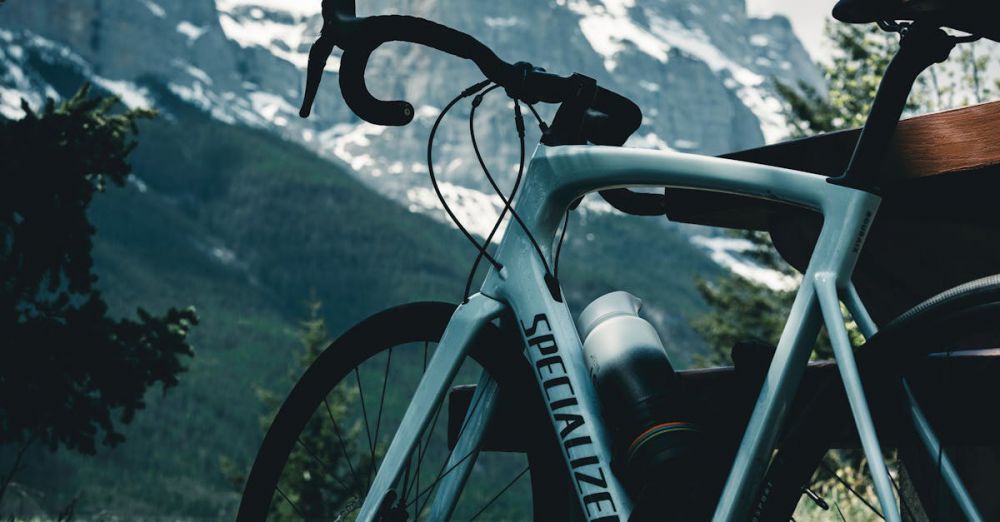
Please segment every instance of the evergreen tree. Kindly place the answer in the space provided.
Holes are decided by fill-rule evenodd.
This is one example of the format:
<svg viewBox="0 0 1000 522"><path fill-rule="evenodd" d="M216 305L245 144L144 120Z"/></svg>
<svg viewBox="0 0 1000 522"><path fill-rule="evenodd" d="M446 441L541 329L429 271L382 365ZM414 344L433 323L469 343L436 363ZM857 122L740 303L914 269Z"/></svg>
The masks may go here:
<svg viewBox="0 0 1000 522"><path fill-rule="evenodd" d="M835 49L831 63L821 66L828 91L823 95L807 84L801 83L793 87L778 81L775 86L784 100L789 122L789 132L792 137L801 137L863 125L869 111L880 81L895 51L898 38L895 34L883 32L875 24L857 25L828 22L824 31L828 44ZM923 80L919 80L914 92L921 92Z"/></svg>
<svg viewBox="0 0 1000 522"><path fill-rule="evenodd" d="M137 320L109 318L107 305L94 283L91 236L95 233L86 211L95 193L104 191L109 182L121 186L131 171L126 159L135 146L136 119L153 117L151 110L113 111L119 100L89 96L85 84L74 97L57 106L51 99L38 115L23 101L24 118L16 121L0 120L0 263L0 444L19 446L14 466L0 481L0 498L19 467L26 448L34 442L52 450L62 447L88 454L95 453L98 438L112 446L124 440L117 426L131 421L136 412L144 407L143 397L149 388L159 382L165 389L177 383L177 375L184 370L181 358L194 354L186 336L198 320L193 309L172 309L157 317L138 307Z"/></svg>
<svg viewBox="0 0 1000 522"><path fill-rule="evenodd" d="M271 520L300 521L304 515L308 520L336 520L342 514L353 511L360 507L361 496L367 489L365 480L371 464L365 449L358 451L363 429L359 419L349 423L348 408L359 400L357 389L350 386L336 386L299 436L298 443L287 461L279 487L289 501L276 497L272 503ZM314 302L309 305L309 318L300 323L299 337L302 345L300 354L290 373L290 379L295 382L331 342L325 324L320 314L320 303ZM260 394L262 400L273 412L276 408L277 402L275 395L265 391ZM273 415L268 415L263 424L268 426Z"/></svg>
<svg viewBox="0 0 1000 522"><path fill-rule="evenodd" d="M718 366L732 364L728 353L737 342L751 340L776 345L795 295L792 289L778 290L736 274L731 273L713 282L703 279L696 282L697 289L710 308L709 312L694 319L691 325L704 336L711 349L706 355L696 357L694 361L703 366ZM748 241L749 250L742 252L745 256L763 266L791 276L795 271L780 258L765 232L749 231L736 231L732 233Z"/></svg>

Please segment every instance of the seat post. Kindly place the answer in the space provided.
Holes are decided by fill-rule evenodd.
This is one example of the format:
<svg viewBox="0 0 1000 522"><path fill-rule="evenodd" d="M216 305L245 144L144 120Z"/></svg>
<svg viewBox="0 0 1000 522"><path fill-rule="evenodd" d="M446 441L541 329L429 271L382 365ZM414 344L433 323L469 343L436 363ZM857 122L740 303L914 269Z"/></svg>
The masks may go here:
<svg viewBox="0 0 1000 522"><path fill-rule="evenodd" d="M957 41L938 27L917 22L901 28L899 49L889 64L881 81L866 122L860 134L849 165L841 176L829 178L828 182L874 193L880 193L878 172L886 153L914 82L921 72L931 65L946 60Z"/></svg>

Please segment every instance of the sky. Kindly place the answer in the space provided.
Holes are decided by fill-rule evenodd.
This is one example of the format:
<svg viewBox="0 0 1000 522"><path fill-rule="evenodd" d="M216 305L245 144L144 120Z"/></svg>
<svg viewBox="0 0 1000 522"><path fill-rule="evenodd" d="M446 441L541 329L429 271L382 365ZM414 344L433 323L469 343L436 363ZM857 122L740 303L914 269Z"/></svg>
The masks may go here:
<svg viewBox="0 0 1000 522"><path fill-rule="evenodd" d="M747 0L747 7L749 15L757 17L768 17L776 14L783 15L789 18L795 32L810 54L816 59L825 61L832 51L823 45L823 29L825 20L831 19L830 13L837 0Z"/></svg>

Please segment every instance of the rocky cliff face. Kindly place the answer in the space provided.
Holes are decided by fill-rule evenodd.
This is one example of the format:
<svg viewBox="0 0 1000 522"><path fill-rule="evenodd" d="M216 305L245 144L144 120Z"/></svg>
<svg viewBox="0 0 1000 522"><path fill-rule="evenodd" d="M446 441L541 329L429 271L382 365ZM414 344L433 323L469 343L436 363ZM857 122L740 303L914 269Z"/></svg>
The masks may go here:
<svg viewBox="0 0 1000 522"><path fill-rule="evenodd" d="M22 92L35 104L42 103L38 93L50 92L35 72L49 60L72 61L107 88L126 95L133 104L143 103L143 85L155 80L221 120L261 127L345 162L374 187L417 210L432 206L426 186L425 146L429 128L440 109L462 88L482 78L472 64L416 45L390 44L372 57L367 76L372 91L382 98L406 98L418 108L416 120L407 127L384 129L358 120L342 103L336 79L337 59L333 57L312 117L304 121L297 117L308 49L320 29L319 0L50 0L44 3L14 0L0 9L0 26L4 43L0 111L15 116ZM464 0L370 0L359 2L359 14L404 13L427 17L477 36L507 61L524 60L562 74L578 71L633 99L643 108L644 122L631 145L714 154L753 146L782 137L783 119L772 80L804 81L819 87L820 76L784 18L748 18L743 0L502 0L470 3ZM440 132L436 149L448 197L475 215L492 206L482 192L487 187L468 149L468 106L458 106ZM498 91L477 116L477 135L492 168L502 175L513 172L518 150L508 103ZM544 116L552 117L552 109L541 108Z"/></svg>

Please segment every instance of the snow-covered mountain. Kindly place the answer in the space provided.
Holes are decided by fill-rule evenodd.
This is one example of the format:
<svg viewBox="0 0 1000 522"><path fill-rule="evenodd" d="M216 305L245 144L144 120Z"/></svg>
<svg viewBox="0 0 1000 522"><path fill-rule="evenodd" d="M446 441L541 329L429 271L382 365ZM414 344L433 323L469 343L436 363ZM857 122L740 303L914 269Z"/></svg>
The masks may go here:
<svg viewBox="0 0 1000 522"><path fill-rule="evenodd" d="M17 117L22 96L35 108L55 92L42 73L50 63L69 64L134 106L150 104L148 86L158 84L223 121L263 128L351 166L365 182L417 212L440 212L426 180L426 136L441 107L463 88L482 78L471 63L424 48L396 43L373 55L366 76L373 92L381 98L407 99L418 108L414 122L403 128L381 128L359 120L342 102L336 77L337 58L332 58L311 119L297 118L308 51L321 26L319 0L13 0L0 9L0 115ZM486 3L461 0L361 0L358 14L403 13L426 17L475 35L509 61L527 61L563 75L578 71L633 99L643 108L644 121L630 145L715 154L778 140L785 130L781 108L773 87L775 78L788 83L803 81L821 90L821 76L784 17L749 18L744 0L498 0ZM487 230L501 207L492 198L468 144L468 106L458 105L442 126L435 145L435 169L442 175L444 192L475 230ZM497 91L477 113L477 138L492 170L508 179L516 171L517 143L508 101ZM542 110L543 116L552 117L552 108Z"/></svg>

